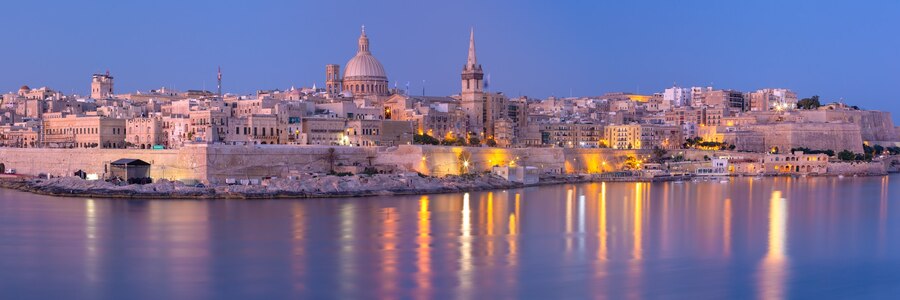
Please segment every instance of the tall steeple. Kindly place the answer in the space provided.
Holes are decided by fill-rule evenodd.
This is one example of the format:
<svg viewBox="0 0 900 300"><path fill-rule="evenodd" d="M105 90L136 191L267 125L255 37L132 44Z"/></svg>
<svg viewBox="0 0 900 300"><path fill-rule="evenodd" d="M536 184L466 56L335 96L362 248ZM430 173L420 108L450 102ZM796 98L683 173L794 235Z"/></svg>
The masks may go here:
<svg viewBox="0 0 900 300"><path fill-rule="evenodd" d="M466 113L468 121L468 131L480 134L484 134L484 115L485 105L483 87L484 89L484 75L481 65L478 64L475 50L474 29L471 29L467 61L461 73L461 93L460 95L461 105Z"/></svg>
<svg viewBox="0 0 900 300"><path fill-rule="evenodd" d="M474 28L471 28L470 33L470 38L468 54L467 63L466 69L473 69L477 68L481 69L477 62L476 52L475 47L474 32Z"/></svg>
<svg viewBox="0 0 900 300"><path fill-rule="evenodd" d="M217 76L217 94L221 100L222 99L222 74L221 67L218 67Z"/></svg>
<svg viewBox="0 0 900 300"><path fill-rule="evenodd" d="M369 41L365 32L365 26L363 25L361 29L361 34L358 41L359 45L358 53L369 53Z"/></svg>
<svg viewBox="0 0 900 300"><path fill-rule="evenodd" d="M463 89L462 88L463 93L470 92L481 92L483 88L483 76L482 66L477 61L474 36L474 28L472 28L470 32L470 37L467 61L462 71Z"/></svg>

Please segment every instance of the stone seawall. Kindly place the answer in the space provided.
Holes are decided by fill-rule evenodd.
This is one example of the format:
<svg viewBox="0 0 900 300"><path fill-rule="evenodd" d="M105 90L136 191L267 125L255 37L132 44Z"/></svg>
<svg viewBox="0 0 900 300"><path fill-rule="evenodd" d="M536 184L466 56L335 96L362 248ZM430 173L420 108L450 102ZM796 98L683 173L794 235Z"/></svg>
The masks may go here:
<svg viewBox="0 0 900 300"><path fill-rule="evenodd" d="M169 150L115 149L46 149L0 148L0 161L9 169L16 169L19 174L33 175L48 174L55 176L70 176L79 170L92 174L105 175L108 163L123 158L140 159L151 163L151 176L158 179L181 180L195 180L205 183L222 183L227 179L260 179L264 177L282 177L313 172L327 173L333 165L336 169L349 166L361 168L372 166L381 169L416 172L435 176L488 171L493 165L506 165L511 163L538 167L553 173L593 173L621 168L627 156L632 155L645 159L651 154L649 150L575 149L559 148L516 148L458 147L403 145L398 147L342 147L267 145L251 146L207 145L190 145L179 149Z"/></svg>
<svg viewBox="0 0 900 300"><path fill-rule="evenodd" d="M284 177L308 173L323 173L328 172L333 164L337 170L340 166L368 166L371 159L372 165L376 165L375 159L384 148L368 147L342 147L267 145L245 146L210 145L207 149L206 166L207 182L214 183L222 183L227 179L259 179L265 177ZM328 149L335 149L331 153Z"/></svg>
<svg viewBox="0 0 900 300"><path fill-rule="evenodd" d="M883 175L888 173L884 163L880 162L829 162L827 166L827 173L830 175Z"/></svg>
<svg viewBox="0 0 900 300"><path fill-rule="evenodd" d="M641 158L647 158L651 152L647 150L578 149L570 148L506 148L430 146L404 145L392 151L386 151L377 158L379 163L396 165L404 170L414 171L433 176L442 176L446 175L489 171L493 166L498 165L502 166L512 164L532 166L540 168L545 172L558 173L593 173L612 170L621 168L626 158L631 155Z"/></svg>
<svg viewBox="0 0 900 300"><path fill-rule="evenodd" d="M72 176L76 171L81 170L89 174L97 174L102 177L108 172L107 167L110 162L123 158L141 159L152 164L150 174L155 178L203 180L206 176L206 148L202 146L190 146L176 150L113 149L87 149L83 148L69 149L25 148L0 148L0 163L4 164L7 169L15 169L18 174L32 175L47 174L55 176Z"/></svg>

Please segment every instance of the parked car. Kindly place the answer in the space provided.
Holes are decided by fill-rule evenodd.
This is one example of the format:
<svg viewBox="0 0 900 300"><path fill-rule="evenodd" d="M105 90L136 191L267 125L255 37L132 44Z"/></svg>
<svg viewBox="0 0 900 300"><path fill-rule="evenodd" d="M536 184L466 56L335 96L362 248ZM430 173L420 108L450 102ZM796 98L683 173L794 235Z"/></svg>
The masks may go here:
<svg viewBox="0 0 900 300"><path fill-rule="evenodd" d="M14 169L9 169L4 171L6 172L4 173L9 174L16 174L16 170Z"/></svg>

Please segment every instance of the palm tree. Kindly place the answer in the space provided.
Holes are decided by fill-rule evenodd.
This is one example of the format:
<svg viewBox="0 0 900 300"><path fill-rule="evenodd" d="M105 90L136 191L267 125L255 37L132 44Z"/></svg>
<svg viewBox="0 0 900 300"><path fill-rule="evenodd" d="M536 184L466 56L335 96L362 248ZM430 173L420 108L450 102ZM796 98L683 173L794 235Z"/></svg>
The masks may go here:
<svg viewBox="0 0 900 300"><path fill-rule="evenodd" d="M330 173L335 173L334 168L335 163L336 159L336 152L334 148L328 148L328 151L326 155L326 159L329 163L330 169L329 167Z"/></svg>

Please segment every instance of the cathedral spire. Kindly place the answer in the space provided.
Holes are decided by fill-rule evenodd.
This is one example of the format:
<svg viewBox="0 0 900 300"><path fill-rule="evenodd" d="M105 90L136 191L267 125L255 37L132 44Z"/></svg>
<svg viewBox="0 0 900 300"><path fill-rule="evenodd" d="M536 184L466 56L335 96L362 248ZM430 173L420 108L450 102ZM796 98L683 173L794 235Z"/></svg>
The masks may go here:
<svg viewBox="0 0 900 300"><path fill-rule="evenodd" d="M467 68L473 69L477 68L477 61L475 48L474 31L474 26L470 31L470 40L468 53L467 64Z"/></svg>
<svg viewBox="0 0 900 300"><path fill-rule="evenodd" d="M361 30L361 34L359 38L359 48L358 53L369 53L369 41L366 34L365 29L365 25L362 25Z"/></svg>

